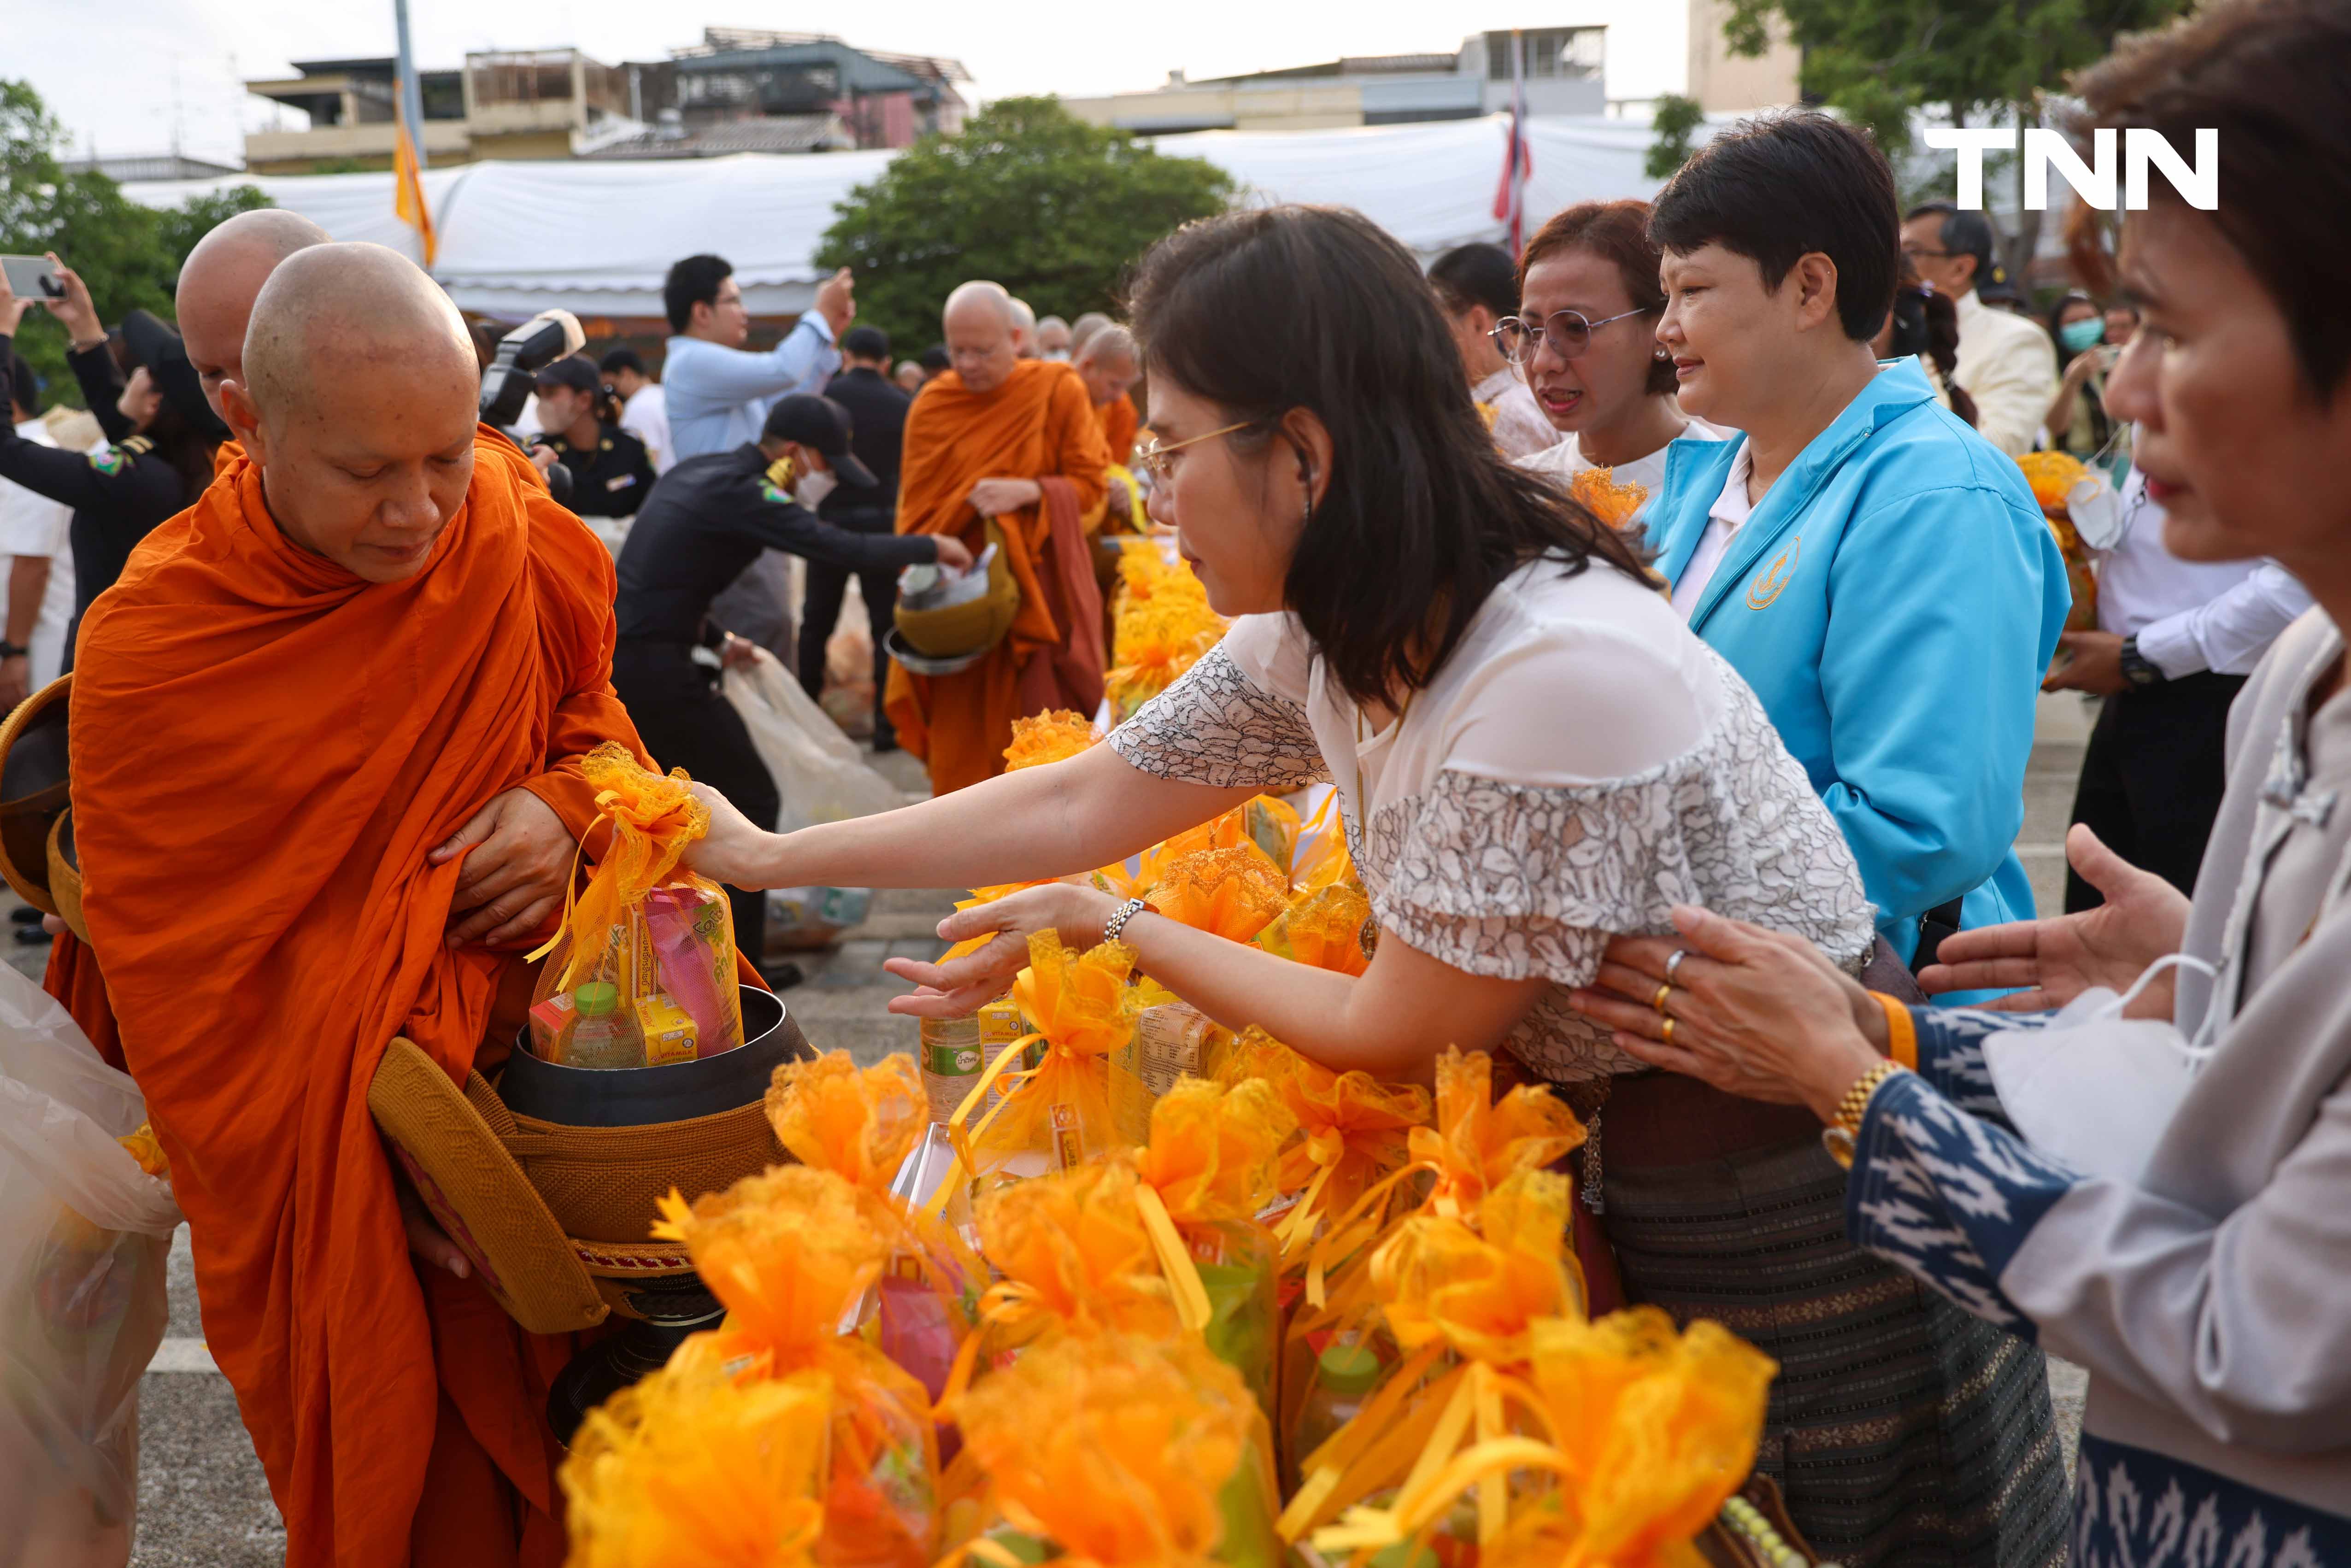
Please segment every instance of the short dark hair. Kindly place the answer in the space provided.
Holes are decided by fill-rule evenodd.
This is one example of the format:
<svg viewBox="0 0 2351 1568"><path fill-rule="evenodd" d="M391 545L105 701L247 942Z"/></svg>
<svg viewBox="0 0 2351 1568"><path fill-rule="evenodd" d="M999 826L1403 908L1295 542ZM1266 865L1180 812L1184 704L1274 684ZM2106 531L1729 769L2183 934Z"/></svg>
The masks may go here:
<svg viewBox="0 0 2351 1568"><path fill-rule="evenodd" d="M2073 130L2082 137L2099 128L2144 128L2163 135L2174 147L2189 148L2199 129L2217 129L2220 206L2209 215L2287 320L2299 372L2315 396L2329 402L2351 375L2351 312L2343 308L2351 277L2341 233L2343 212L2351 209L2351 97L2343 88L2351 68L2351 14L2336 0L2220 0L2162 30L2126 40L2107 60L2079 76L2073 86L2086 108ZM2168 182L2151 182L2151 200L2178 201Z"/></svg>
<svg viewBox="0 0 2351 1568"><path fill-rule="evenodd" d="M1458 246L1444 254L1429 268L1428 277L1450 311L1458 314L1482 304L1498 319L1516 314L1518 300L1518 271L1508 251L1497 244L1477 243Z"/></svg>
<svg viewBox="0 0 2351 1568"><path fill-rule="evenodd" d="M1648 233L1663 250L1686 255L1715 243L1756 263L1765 287L1775 291L1799 259L1817 251L1836 267L1836 308L1844 335L1856 342L1872 340L1886 317L1894 291L1899 256L1897 205L1890 167L1867 132L1817 110L1795 110L1749 119L1713 139L1690 158L1656 199Z"/></svg>
<svg viewBox="0 0 2351 1568"><path fill-rule="evenodd" d="M697 303L715 304L720 284L734 273L730 263L716 255L704 254L684 257L671 266L664 284L664 307L669 323L674 332L683 333L690 327L692 307Z"/></svg>
<svg viewBox="0 0 2351 1568"><path fill-rule="evenodd" d="M2005 280L1995 260L1998 238L1990 222L1980 213L1963 211L1951 201L1937 200L1917 204L1903 215L1904 224L1921 217L1941 217L1937 242L1949 256L1973 257L1977 267L1971 279L1980 293L1987 286Z"/></svg>
<svg viewBox="0 0 2351 1568"><path fill-rule="evenodd" d="M642 358L634 349L624 346L614 348L604 354L600 362L601 371L608 377L624 370L644 377L648 373Z"/></svg>
<svg viewBox="0 0 2351 1568"><path fill-rule="evenodd" d="M12 348L7 367L10 379L10 397L16 405L27 411L37 412L40 391L40 384L31 367L22 355ZM13 413L12 410L3 412Z"/></svg>
<svg viewBox="0 0 2351 1568"><path fill-rule="evenodd" d="M944 344L935 344L923 350L917 358L919 363L925 371L935 373L943 372L952 368L952 358Z"/></svg>
<svg viewBox="0 0 2351 1568"><path fill-rule="evenodd" d="M1575 249L1584 249L1613 264L1635 308L1662 312L1666 300L1659 278L1662 254L1646 231L1652 209L1646 202L1625 199L1609 202L1587 202L1566 208L1547 220L1526 245L1520 260L1517 279L1519 297L1523 301L1526 271L1550 256ZM1679 381L1671 360L1653 358L1644 390L1653 397L1676 392Z"/></svg>
<svg viewBox="0 0 2351 1568"><path fill-rule="evenodd" d="M845 355L865 360L888 360L891 352L891 340L882 329L869 325L860 325L849 329L840 339L840 350Z"/></svg>
<svg viewBox="0 0 2351 1568"><path fill-rule="evenodd" d="M1280 443L1280 420L1295 409L1311 410L1331 433L1333 465L1322 499L1306 518L1284 580L1284 598L1340 686L1361 702L1426 687L1451 656L1490 593L1512 572L1536 559L1557 559L1571 575L1596 561L1640 576L1637 549L1551 482L1503 457L1468 396L1453 340L1418 263L1394 237L1352 209L1285 205L1224 214L1186 225L1155 245L1141 262L1128 294L1134 328L1157 378L1166 378L1246 426L1229 439L1243 453Z"/></svg>

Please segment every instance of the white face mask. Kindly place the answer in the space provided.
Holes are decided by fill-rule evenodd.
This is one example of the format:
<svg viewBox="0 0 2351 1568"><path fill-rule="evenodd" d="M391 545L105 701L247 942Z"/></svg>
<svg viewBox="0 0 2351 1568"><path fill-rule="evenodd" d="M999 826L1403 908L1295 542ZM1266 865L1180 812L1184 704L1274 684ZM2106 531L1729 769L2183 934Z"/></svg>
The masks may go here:
<svg viewBox="0 0 2351 1568"><path fill-rule="evenodd" d="M2209 1042L2221 1010L2211 1007L2197 1040L2185 1040L2170 1020L2124 1019L2121 1012L2161 972L2177 965L2212 977L2213 966L2184 954L2172 954L2149 966L2123 997L2101 987L2078 995L2046 1028L2001 1030L1983 1040L1987 1066L2008 1118L2033 1148L2093 1175L2136 1184L2200 1068L2215 1048Z"/></svg>
<svg viewBox="0 0 2351 1568"><path fill-rule="evenodd" d="M1047 361L1060 362L1070 362L1073 357L1069 350L1056 350L1045 352L1041 357Z"/></svg>
<svg viewBox="0 0 2351 1568"><path fill-rule="evenodd" d="M837 486L839 482L836 476L829 472L812 472L800 476L796 490L797 498L803 507L814 510Z"/></svg>

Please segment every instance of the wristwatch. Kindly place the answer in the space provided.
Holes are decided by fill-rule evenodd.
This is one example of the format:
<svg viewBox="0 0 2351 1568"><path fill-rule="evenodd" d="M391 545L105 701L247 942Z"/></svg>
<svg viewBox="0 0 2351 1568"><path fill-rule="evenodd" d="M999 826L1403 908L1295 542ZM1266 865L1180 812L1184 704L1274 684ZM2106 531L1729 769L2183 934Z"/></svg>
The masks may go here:
<svg viewBox="0 0 2351 1568"><path fill-rule="evenodd" d="M2139 650L2135 632L2122 643L2118 654L2121 674L2131 688L2143 688L2165 682L2168 678L2160 668L2146 658Z"/></svg>
<svg viewBox="0 0 2351 1568"><path fill-rule="evenodd" d="M1838 1104L1834 1117L1822 1134L1823 1144L1833 1159L1842 1167L1849 1170L1855 1159L1856 1139L1872 1096L1886 1080L1906 1070L1896 1061L1885 1060L1872 1068L1852 1085Z"/></svg>
<svg viewBox="0 0 2351 1568"><path fill-rule="evenodd" d="M29 656L29 648L0 639L0 660Z"/></svg>

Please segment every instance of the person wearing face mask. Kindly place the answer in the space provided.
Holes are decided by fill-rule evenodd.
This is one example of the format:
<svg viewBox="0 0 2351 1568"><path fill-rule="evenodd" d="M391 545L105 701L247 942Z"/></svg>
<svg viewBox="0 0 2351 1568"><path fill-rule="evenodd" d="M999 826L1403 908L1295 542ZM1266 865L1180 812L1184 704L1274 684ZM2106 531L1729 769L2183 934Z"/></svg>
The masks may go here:
<svg viewBox="0 0 2351 1568"><path fill-rule="evenodd" d="M643 441L619 426L620 402L606 386L596 365L582 355L570 355L545 366L535 380L543 434L533 442L535 462L559 463L571 472L569 508L583 517L629 517L637 514L656 480L654 467Z"/></svg>
<svg viewBox="0 0 2351 1568"><path fill-rule="evenodd" d="M2351 261L2333 237L2351 200L2351 13L2336 0L2220 0L2074 76L2076 149L2143 129L2180 148L2210 137L2217 206L2201 211L2160 180L2121 222L2120 277L2147 315L2106 384L2112 415L2135 423L2135 452L2168 551L2199 569L2268 555L2310 587L2316 604L2275 641L2230 714L2226 791L2191 901L2155 874L2109 864L2105 907L1962 934L1922 977L1933 993L1998 984L2026 988L1991 1011L1887 1006L1739 922L1681 911L1677 937L1615 943L1593 1002L1635 1053L1663 1069L1808 1106L1842 1153L1847 1236L1970 1314L2048 1347L2089 1372L2071 1531L2074 1562L2087 1568L2190 1562L2315 1565L2351 1563L2351 956L2345 872L2351 841L2351 710L2343 629L2351 622L2351 500L2339 477L2351 431ZM1678 949L1669 1044L1647 999ZM2110 856L2078 826L2067 848L2084 870ZM2098 236L2075 249L2090 280L2114 267Z"/></svg>
<svg viewBox="0 0 2351 1568"><path fill-rule="evenodd" d="M1517 459L1555 444L1560 435L1537 407L1519 368L1506 355L1495 333L1499 323L1518 310L1517 272L1507 251L1499 246L1480 243L1458 246L1441 256L1429 267L1428 278L1449 326L1468 381L1470 397L1505 455Z"/></svg>
<svg viewBox="0 0 2351 1568"><path fill-rule="evenodd" d="M2114 427L2104 407L2105 382L2121 351L2122 341L2108 341L2106 315L2088 293L2070 290L2049 313L2048 328L2056 344L2062 373L2059 388L2044 417L2043 425L2049 446L2089 461L2106 447Z"/></svg>
<svg viewBox="0 0 2351 1568"><path fill-rule="evenodd" d="M1518 311L1499 323L1493 338L1500 350L1525 376L1536 404L1561 439L1520 460L1522 465L1564 483L1583 470L1607 468L1614 483L1636 485L1651 496L1663 485L1667 447L1676 440L1719 441L1730 434L1685 413L1677 400L1674 368L1654 334L1666 300L1656 280L1662 254L1647 235L1648 204L1628 201L1581 204L1552 216L1527 244L1520 263Z"/></svg>
<svg viewBox="0 0 2351 1568"><path fill-rule="evenodd" d="M661 768L683 767L772 824L781 803L741 717L714 685L716 671L693 657L698 648L718 652L722 663L747 664L752 644L713 620L713 601L766 549L798 555L859 572L893 573L908 565L936 561L959 570L972 559L959 540L852 532L821 520L792 493L806 480L825 479L859 490L874 488L877 477L853 455L850 418L838 405L821 397L798 393L777 402L756 440L729 452L684 459L654 485L619 556L612 684ZM758 894L730 889L738 948L756 958L763 950L765 900Z"/></svg>
<svg viewBox="0 0 2351 1568"><path fill-rule="evenodd" d="M70 530L77 602L65 645L64 668L72 669L79 623L92 601L118 580L132 550L157 525L191 504L212 481L214 452L230 433L210 406L177 332L143 309L126 316L121 333L132 367L127 378L118 371L85 282L60 264L61 298L39 302L16 298L0 278L0 367L13 350L15 331L31 305L43 302L71 336L69 364L110 446L102 452L68 453L26 440L0 420L0 476L75 509Z"/></svg>
<svg viewBox="0 0 2351 1568"><path fill-rule="evenodd" d="M1060 362L1070 362L1073 358L1074 343L1072 329L1064 319L1055 314L1040 318L1035 329L1039 358Z"/></svg>

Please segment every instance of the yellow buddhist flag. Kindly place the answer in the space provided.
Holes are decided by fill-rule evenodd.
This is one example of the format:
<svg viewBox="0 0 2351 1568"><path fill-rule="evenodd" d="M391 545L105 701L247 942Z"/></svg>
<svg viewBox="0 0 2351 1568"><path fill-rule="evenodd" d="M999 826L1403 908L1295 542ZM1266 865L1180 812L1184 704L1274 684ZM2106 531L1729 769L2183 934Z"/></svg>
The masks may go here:
<svg viewBox="0 0 2351 1568"><path fill-rule="evenodd" d="M437 246L430 209L423 189L417 152L404 112L395 116L394 160L396 215L417 233L423 266L429 270L434 263Z"/></svg>

